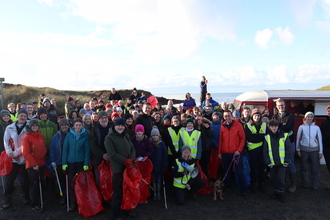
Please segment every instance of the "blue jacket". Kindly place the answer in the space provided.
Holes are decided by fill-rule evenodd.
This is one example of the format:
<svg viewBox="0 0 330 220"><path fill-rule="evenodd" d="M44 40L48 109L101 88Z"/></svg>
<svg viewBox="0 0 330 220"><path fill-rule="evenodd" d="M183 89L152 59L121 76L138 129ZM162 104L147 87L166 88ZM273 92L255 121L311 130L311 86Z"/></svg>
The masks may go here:
<svg viewBox="0 0 330 220"><path fill-rule="evenodd" d="M210 105L211 104L214 108L214 106L218 106L220 104L218 102L214 101L212 97L209 99ZM203 109L204 108L206 103L206 100L209 100L207 99L205 99L202 104Z"/></svg>
<svg viewBox="0 0 330 220"><path fill-rule="evenodd" d="M214 133L214 137L210 139L213 141L212 142L216 149L218 148L219 144L218 142L219 140L220 135L221 121L216 121L218 122L212 122L212 123L211 127Z"/></svg>
<svg viewBox="0 0 330 220"><path fill-rule="evenodd" d="M167 156L167 148L164 142L161 141L158 145L158 147L152 140L152 144L154 151L154 153L152 159L151 158L153 165L153 172L159 172L164 171L167 166L168 161Z"/></svg>
<svg viewBox="0 0 330 220"><path fill-rule="evenodd" d="M66 136L63 132L59 131L54 135L53 135L52 139L51 139L49 155L50 155L50 160L51 162L55 162L58 165L62 165L62 156L64 141L66 137Z"/></svg>
<svg viewBox="0 0 330 220"><path fill-rule="evenodd" d="M185 99L183 104L183 108L185 109L192 108L196 106L195 99L191 98L189 99Z"/></svg>
<svg viewBox="0 0 330 220"><path fill-rule="evenodd" d="M77 134L74 132L74 128L71 128L70 131L65 139L63 148L62 157L62 164L63 164L67 165L68 163L83 162L84 162L84 166L88 166L89 165L90 157L90 140L88 132L83 127L81 133Z"/></svg>

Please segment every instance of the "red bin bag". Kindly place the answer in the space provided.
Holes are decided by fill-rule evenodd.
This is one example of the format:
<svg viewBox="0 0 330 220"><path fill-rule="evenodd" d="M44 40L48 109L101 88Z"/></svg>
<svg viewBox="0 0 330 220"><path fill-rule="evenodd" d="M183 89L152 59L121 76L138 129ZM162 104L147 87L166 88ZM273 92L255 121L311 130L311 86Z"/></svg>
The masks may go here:
<svg viewBox="0 0 330 220"><path fill-rule="evenodd" d="M101 164L98 167L100 182L100 188L101 194L105 201L108 201L112 199L113 195L113 182L112 184L113 173L112 171L110 162L108 161L103 160Z"/></svg>
<svg viewBox="0 0 330 220"><path fill-rule="evenodd" d="M135 208L138 204L140 200L140 184L142 180L142 176L140 172L135 168L134 167L130 167L125 169L123 175L123 197L122 202L121 209L126 210L130 210Z"/></svg>
<svg viewBox="0 0 330 220"><path fill-rule="evenodd" d="M136 167L140 172L144 181L142 180L140 184L140 194L141 192L140 199L139 203L147 203L147 198L150 196L149 185L147 185L151 183L152 176L151 174L153 169L153 165L151 160L149 159L144 160L146 161L138 161L134 163Z"/></svg>
<svg viewBox="0 0 330 220"><path fill-rule="evenodd" d="M12 170L13 166L12 159L7 155L6 151L3 151L0 156L0 175L3 176L10 174Z"/></svg>

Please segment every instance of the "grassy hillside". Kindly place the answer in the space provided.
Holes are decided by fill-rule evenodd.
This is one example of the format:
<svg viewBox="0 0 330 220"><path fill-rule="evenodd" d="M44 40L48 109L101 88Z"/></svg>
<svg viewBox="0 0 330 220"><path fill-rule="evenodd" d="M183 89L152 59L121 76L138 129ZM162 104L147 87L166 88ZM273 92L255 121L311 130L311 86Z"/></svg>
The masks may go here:
<svg viewBox="0 0 330 220"><path fill-rule="evenodd" d="M319 90L330 90L330 85L329 85L316 89Z"/></svg>
<svg viewBox="0 0 330 220"><path fill-rule="evenodd" d="M64 105L68 96L74 97L74 100L79 100L82 104L90 101L93 97L102 98L106 103L110 94L110 90L88 91L80 91L58 90L53 88L45 87L34 87L26 86L18 84L17 85L13 84L3 83L4 99L4 104L7 108L7 104L12 102L16 104L22 102L31 103L38 100L40 94L44 94L51 99L55 99L57 103L57 106L61 112L64 110ZM131 94L133 90L118 90L118 92L122 97L125 101ZM167 99L161 97L157 97L158 101L163 105L167 104ZM147 91L142 90L138 90L139 94L144 91L148 97L151 93ZM173 99L174 103L179 103L184 101L181 100L174 100Z"/></svg>

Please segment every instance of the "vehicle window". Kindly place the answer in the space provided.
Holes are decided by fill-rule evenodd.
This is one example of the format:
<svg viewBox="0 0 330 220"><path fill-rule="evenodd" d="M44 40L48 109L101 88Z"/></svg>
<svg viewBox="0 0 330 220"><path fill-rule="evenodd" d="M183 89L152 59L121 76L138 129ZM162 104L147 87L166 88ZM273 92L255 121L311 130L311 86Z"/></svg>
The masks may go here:
<svg viewBox="0 0 330 220"><path fill-rule="evenodd" d="M261 104L247 104L249 105L245 105L245 107L248 107L252 110L256 108L261 112L265 109L265 106Z"/></svg>

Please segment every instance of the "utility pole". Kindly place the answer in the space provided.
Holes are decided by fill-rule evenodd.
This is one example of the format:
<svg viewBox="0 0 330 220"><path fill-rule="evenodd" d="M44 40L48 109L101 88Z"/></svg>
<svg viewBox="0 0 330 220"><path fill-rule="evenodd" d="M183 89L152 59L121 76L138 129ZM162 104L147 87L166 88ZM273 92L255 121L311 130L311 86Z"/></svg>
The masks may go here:
<svg viewBox="0 0 330 220"><path fill-rule="evenodd" d="M5 81L5 78L0 78L0 82L1 92L1 103L2 109L5 109L4 104L4 98L3 87L3 83L1 82Z"/></svg>

